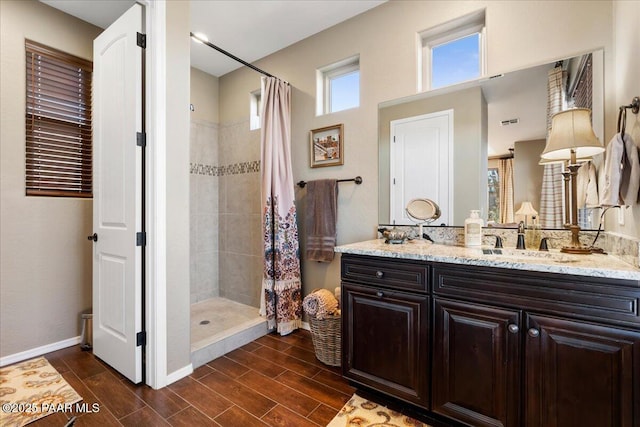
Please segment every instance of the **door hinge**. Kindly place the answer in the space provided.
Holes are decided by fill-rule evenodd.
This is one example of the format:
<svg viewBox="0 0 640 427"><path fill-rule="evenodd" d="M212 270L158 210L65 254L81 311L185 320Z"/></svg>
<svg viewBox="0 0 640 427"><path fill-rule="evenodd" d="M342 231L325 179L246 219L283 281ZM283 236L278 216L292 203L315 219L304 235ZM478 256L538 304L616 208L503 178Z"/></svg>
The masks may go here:
<svg viewBox="0 0 640 427"><path fill-rule="evenodd" d="M145 331L141 331L136 334L136 346L142 346L146 345L146 333Z"/></svg>
<svg viewBox="0 0 640 427"><path fill-rule="evenodd" d="M146 35L141 33L137 32L137 46L138 46L144 49L146 48Z"/></svg>
<svg viewBox="0 0 640 427"><path fill-rule="evenodd" d="M136 246L146 246L146 232L137 232L136 235Z"/></svg>
<svg viewBox="0 0 640 427"><path fill-rule="evenodd" d="M137 132L136 135L136 140L137 146L144 147L146 147L146 133L144 132Z"/></svg>
<svg viewBox="0 0 640 427"><path fill-rule="evenodd" d="M397 184L396 183L396 179L394 177L393 179L393 185Z"/></svg>
<svg viewBox="0 0 640 427"><path fill-rule="evenodd" d="M393 139L394 144L396 142L396 138L394 134Z"/></svg>

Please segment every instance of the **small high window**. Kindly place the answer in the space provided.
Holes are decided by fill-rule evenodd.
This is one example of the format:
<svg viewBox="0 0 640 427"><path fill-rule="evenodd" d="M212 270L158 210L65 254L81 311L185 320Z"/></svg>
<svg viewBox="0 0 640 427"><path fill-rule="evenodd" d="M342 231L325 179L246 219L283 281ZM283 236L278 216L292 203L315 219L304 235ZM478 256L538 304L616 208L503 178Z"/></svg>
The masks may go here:
<svg viewBox="0 0 640 427"><path fill-rule="evenodd" d="M434 89L479 78L485 74L485 12L482 10L448 22L420 33L421 47L419 62L420 70L418 85L418 91Z"/></svg>
<svg viewBox="0 0 640 427"><path fill-rule="evenodd" d="M255 90L250 93L250 130L255 130L261 128L261 122L260 117L262 105L261 94L261 90Z"/></svg>
<svg viewBox="0 0 640 427"><path fill-rule="evenodd" d="M26 196L37 196L92 197L92 141L91 102L92 62L68 54L26 39L25 47L26 56Z"/></svg>
<svg viewBox="0 0 640 427"><path fill-rule="evenodd" d="M317 115L332 113L358 107L360 99L360 85L359 56L355 56L322 68L317 71L317 82L318 86L317 97Z"/></svg>

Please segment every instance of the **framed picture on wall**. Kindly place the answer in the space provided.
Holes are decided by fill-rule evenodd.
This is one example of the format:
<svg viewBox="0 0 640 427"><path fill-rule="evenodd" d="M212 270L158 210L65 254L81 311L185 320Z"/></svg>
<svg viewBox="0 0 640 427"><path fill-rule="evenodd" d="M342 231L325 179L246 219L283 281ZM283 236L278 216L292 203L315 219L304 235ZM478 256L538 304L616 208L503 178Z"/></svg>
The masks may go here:
<svg viewBox="0 0 640 427"><path fill-rule="evenodd" d="M343 155L344 147L343 124L336 125L315 129L310 131L310 166L313 168L330 166L343 165L344 161Z"/></svg>

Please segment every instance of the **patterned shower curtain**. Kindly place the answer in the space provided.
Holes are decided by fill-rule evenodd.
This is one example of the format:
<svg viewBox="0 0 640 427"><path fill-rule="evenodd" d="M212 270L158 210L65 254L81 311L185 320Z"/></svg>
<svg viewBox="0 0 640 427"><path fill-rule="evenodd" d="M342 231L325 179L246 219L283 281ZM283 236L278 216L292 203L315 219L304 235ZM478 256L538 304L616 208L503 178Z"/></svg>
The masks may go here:
<svg viewBox="0 0 640 427"><path fill-rule="evenodd" d="M544 166L540 205L540 225L544 228L553 228L557 229L563 227L563 178L562 174L563 170L563 164L547 164ZM567 73L563 70L561 66L557 66L548 72L548 91L547 120L548 132L551 128L551 118L554 114L564 110L566 105L566 99L565 90L567 77Z"/></svg>
<svg viewBox="0 0 640 427"><path fill-rule="evenodd" d="M261 139L261 176L262 180L261 195L263 214L262 226L264 247L264 263L260 315L266 316L268 328L284 335L288 334L301 326L302 306L299 242L294 201L294 186L291 162L291 135L290 130L291 116L291 93L289 84L272 77L262 77Z"/></svg>

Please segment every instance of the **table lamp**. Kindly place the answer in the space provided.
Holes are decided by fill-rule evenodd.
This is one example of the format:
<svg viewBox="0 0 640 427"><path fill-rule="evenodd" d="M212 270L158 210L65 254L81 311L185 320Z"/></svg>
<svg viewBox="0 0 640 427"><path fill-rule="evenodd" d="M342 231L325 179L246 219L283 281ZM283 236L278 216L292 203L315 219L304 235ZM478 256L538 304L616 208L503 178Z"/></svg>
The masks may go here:
<svg viewBox="0 0 640 427"><path fill-rule="evenodd" d="M590 249L579 242L579 236L580 228L578 224L577 205L577 172L580 167L576 159L590 157L603 152L605 149L595 135L591 124L590 109L577 108L560 112L552 116L552 127L545 147L541 155L543 160L569 160L569 173L571 184L571 221L569 227L571 231L571 244L563 247L561 251L566 253L585 254L591 253Z"/></svg>
<svg viewBox="0 0 640 427"><path fill-rule="evenodd" d="M538 213L533 207L531 202L527 201L521 203L521 205L519 209L515 213L515 215L521 215L525 217L524 222L525 226L528 225L528 219L538 215Z"/></svg>

